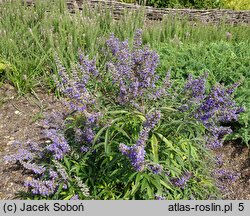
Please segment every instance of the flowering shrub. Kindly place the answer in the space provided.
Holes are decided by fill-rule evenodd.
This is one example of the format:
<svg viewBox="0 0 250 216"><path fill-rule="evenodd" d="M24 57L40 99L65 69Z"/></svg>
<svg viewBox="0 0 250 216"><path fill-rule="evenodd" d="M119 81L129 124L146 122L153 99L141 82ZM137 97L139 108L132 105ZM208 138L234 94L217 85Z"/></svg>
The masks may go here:
<svg viewBox="0 0 250 216"><path fill-rule="evenodd" d="M245 110L241 107L238 107L232 98L232 94L239 84L239 82L227 88L222 85L217 84L211 88L209 94L205 94L205 79L207 75L198 79L193 79L191 75L190 75L186 84L185 89L188 93L188 96L184 98L189 102L185 106L185 101L183 106L189 107L193 105L195 106L195 110L193 112L193 116L201 122L207 128L207 133L205 137L208 147L213 149L214 148L222 147L223 139L227 134L231 134L232 132L230 127L221 126L221 123L226 123L230 122L237 121L239 113L243 112Z"/></svg>
<svg viewBox="0 0 250 216"><path fill-rule="evenodd" d="M190 76L183 88L179 85L170 80L170 73L166 73L165 77L160 77L157 73L158 54L148 47L142 45L141 30L136 31L132 48L127 41L121 41L113 35L106 41L105 55L108 60L106 69L100 72L94 60L90 60L87 56L80 55L78 63L69 75L58 59L57 61L59 76L54 78L58 89L64 96L69 113L66 117L60 113L47 114L44 124L44 135L47 140L44 144L29 142L25 145L19 144L17 154L5 157L7 160L16 162L34 173L33 178L27 180L25 184L29 189L28 197L52 199L192 199L208 199L211 194L217 194L217 189L214 178L222 179L224 175L234 175L226 171L211 172L212 167L207 167L209 149L220 146L226 134L231 133L230 128L224 127L222 123L237 120L239 114L242 110L234 103L231 89L219 84L215 85L211 90L206 89L206 76L195 79Z"/></svg>

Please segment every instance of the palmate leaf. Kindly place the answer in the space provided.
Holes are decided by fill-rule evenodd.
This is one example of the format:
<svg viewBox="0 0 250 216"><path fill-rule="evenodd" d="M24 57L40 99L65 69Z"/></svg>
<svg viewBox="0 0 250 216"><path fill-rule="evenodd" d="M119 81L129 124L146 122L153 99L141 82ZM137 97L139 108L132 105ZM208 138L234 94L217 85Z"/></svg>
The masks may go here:
<svg viewBox="0 0 250 216"><path fill-rule="evenodd" d="M159 158L158 151L159 150L158 146L158 142L157 137L153 134L151 138L151 145L153 156L153 161L156 163L158 163Z"/></svg>
<svg viewBox="0 0 250 216"><path fill-rule="evenodd" d="M190 161L192 158L198 158L197 152L196 148L195 150L194 148L191 144L190 142L188 145L188 157Z"/></svg>
<svg viewBox="0 0 250 216"><path fill-rule="evenodd" d="M136 192L140 189L141 194L143 194L145 191L147 195L147 199L153 199L154 197L154 190L151 184L149 183L152 183L150 178L149 177L146 173L140 174L142 173L138 173L136 177L135 183L133 187L132 188L131 195L134 196Z"/></svg>
<svg viewBox="0 0 250 216"><path fill-rule="evenodd" d="M118 114L128 114L129 112L125 110L117 110L113 111L108 111L107 114L115 115Z"/></svg>
<svg viewBox="0 0 250 216"><path fill-rule="evenodd" d="M141 182L141 188L140 190L142 194L143 194L145 191L148 197L146 198L149 199L154 199L155 197L155 191L157 191L157 194L162 194L163 188L161 182L163 182L163 180L161 180L161 176L157 175L149 175L146 173L144 173L142 174L143 178ZM165 185L167 185L166 182Z"/></svg>
<svg viewBox="0 0 250 216"><path fill-rule="evenodd" d="M110 152L109 137L109 127L106 131L105 136L104 147L106 155L107 154L111 153Z"/></svg>
<svg viewBox="0 0 250 216"><path fill-rule="evenodd" d="M143 123L146 119L146 118L142 113L135 111L134 110L133 114L136 114L137 118L138 116Z"/></svg>
<svg viewBox="0 0 250 216"><path fill-rule="evenodd" d="M154 192L150 186L148 186L147 189L147 194L149 199L154 199Z"/></svg>
<svg viewBox="0 0 250 216"><path fill-rule="evenodd" d="M93 150L97 150L98 148L102 148L104 146L104 142L98 142L98 144L95 144L93 148Z"/></svg>
<svg viewBox="0 0 250 216"><path fill-rule="evenodd" d="M135 171L134 173L129 175L128 178L125 179L124 184L125 182L124 193L125 193L123 197L125 199L130 199L131 195L131 187L133 184L134 179L136 178L137 174Z"/></svg>
<svg viewBox="0 0 250 216"><path fill-rule="evenodd" d="M213 159L213 154L211 154L211 152L205 147L205 143L203 138L195 138L191 140L195 141L191 143L193 144L190 143L190 146L193 152L197 152L196 153L198 156L199 152L201 152L205 154L206 154L207 157L211 159Z"/></svg>
<svg viewBox="0 0 250 216"><path fill-rule="evenodd" d="M112 171L117 165L118 161L121 159L115 155L115 156L110 155L112 156L107 157L109 156L105 156L105 158L102 162L100 166L101 168L101 172L104 173L108 171ZM118 171L120 172L119 170L115 170L111 173L114 174L116 174L114 173ZM109 177L111 175L110 173Z"/></svg>
<svg viewBox="0 0 250 216"><path fill-rule="evenodd" d="M160 161L160 164L164 164L164 168L165 166L166 170L171 171L171 173L181 173L181 170L177 167L176 167L172 164L172 160L170 159L165 160L167 161Z"/></svg>
<svg viewBox="0 0 250 216"><path fill-rule="evenodd" d="M71 166L71 164L70 160L66 157L64 157L63 160L68 170L70 170Z"/></svg>
<svg viewBox="0 0 250 216"><path fill-rule="evenodd" d="M132 174L131 174L129 178L128 179L127 183L130 184L133 179L137 174L136 172Z"/></svg>
<svg viewBox="0 0 250 216"><path fill-rule="evenodd" d="M113 128L121 133L122 133L122 136L123 134L126 138L130 139L130 137L125 130L124 131L122 127L124 126L124 125L121 127L113 126Z"/></svg>
<svg viewBox="0 0 250 216"><path fill-rule="evenodd" d="M146 178L145 177L142 181L141 185L141 189L140 192L143 193L146 188L150 186L149 185L148 182Z"/></svg>
<svg viewBox="0 0 250 216"><path fill-rule="evenodd" d="M174 147L173 146L171 142L172 141L169 141L166 137L159 133L155 133L167 146L168 147L175 152L178 153Z"/></svg>
<svg viewBox="0 0 250 216"><path fill-rule="evenodd" d="M97 132L97 133L94 138L93 143L94 145L96 142L99 138L104 132L104 131L111 126L107 125L103 127Z"/></svg>
<svg viewBox="0 0 250 216"><path fill-rule="evenodd" d="M109 176L112 177L117 175L118 172L118 174L122 171L120 171L118 169L114 170L113 172L111 172Z"/></svg>
<svg viewBox="0 0 250 216"><path fill-rule="evenodd" d="M152 185L154 185L158 192L161 192L162 190L161 184L160 183L160 179L161 177L157 175L153 175L155 176L150 176L150 180L149 180Z"/></svg>
<svg viewBox="0 0 250 216"><path fill-rule="evenodd" d="M64 182L63 182L61 183L60 183L56 193L53 195L53 198L58 200L59 198L59 193L60 195L63 190Z"/></svg>
<svg viewBox="0 0 250 216"><path fill-rule="evenodd" d="M79 176L81 168L83 168L81 167L83 166L78 163L74 161L72 161L74 164L70 170L70 173L74 172L77 176Z"/></svg>
<svg viewBox="0 0 250 216"><path fill-rule="evenodd" d="M170 190L173 191L173 188L167 184L167 183L162 180L160 180L160 184L165 187L165 188Z"/></svg>
<svg viewBox="0 0 250 216"><path fill-rule="evenodd" d="M69 200L75 195L70 195L66 197L62 200Z"/></svg>
<svg viewBox="0 0 250 216"><path fill-rule="evenodd" d="M174 159L175 157L175 159L182 168L184 168L185 167L183 159L179 156L177 155L175 155Z"/></svg>
<svg viewBox="0 0 250 216"><path fill-rule="evenodd" d="M172 176L177 176L182 173L181 168L178 163L175 162L173 158L169 157L166 161L166 163L165 167L170 171Z"/></svg>
<svg viewBox="0 0 250 216"><path fill-rule="evenodd" d="M121 117L119 117L112 120L110 124L112 125L117 122L124 122L125 121L125 117L123 116Z"/></svg>
<svg viewBox="0 0 250 216"><path fill-rule="evenodd" d="M160 110L173 112L179 111L171 107L160 107Z"/></svg>
<svg viewBox="0 0 250 216"><path fill-rule="evenodd" d="M132 187L132 189L130 195L133 196L134 196L136 192L137 192L140 187L141 183L142 178L143 180L143 175L142 177L141 173L137 173L136 176L135 181Z"/></svg>

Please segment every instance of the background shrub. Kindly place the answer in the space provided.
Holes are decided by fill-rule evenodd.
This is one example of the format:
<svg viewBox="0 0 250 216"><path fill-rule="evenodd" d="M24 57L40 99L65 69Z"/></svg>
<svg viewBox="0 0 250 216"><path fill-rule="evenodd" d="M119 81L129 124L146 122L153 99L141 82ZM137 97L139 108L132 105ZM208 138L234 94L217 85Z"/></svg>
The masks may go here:
<svg viewBox="0 0 250 216"><path fill-rule="evenodd" d="M183 7L200 9L213 8L218 8L222 6L223 4L222 0L136 0L132 1L128 0L123 0L123 2L130 3L134 3L136 2L140 4L157 7L165 8L169 7L176 8L185 8Z"/></svg>
<svg viewBox="0 0 250 216"><path fill-rule="evenodd" d="M202 9L217 8L221 8L237 10L250 10L250 2L247 0L122 0L122 2L129 3L139 3L139 4L151 6L164 8L168 7L175 8L189 8Z"/></svg>
<svg viewBox="0 0 250 216"><path fill-rule="evenodd" d="M223 7L226 8L227 8L235 10L250 10L250 2L247 0L223 0Z"/></svg>

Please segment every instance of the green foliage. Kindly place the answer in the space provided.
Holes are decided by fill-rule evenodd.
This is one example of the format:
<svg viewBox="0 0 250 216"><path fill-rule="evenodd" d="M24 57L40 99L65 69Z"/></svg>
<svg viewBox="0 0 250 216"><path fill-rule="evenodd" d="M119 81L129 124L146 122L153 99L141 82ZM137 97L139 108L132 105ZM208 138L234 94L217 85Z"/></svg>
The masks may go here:
<svg viewBox="0 0 250 216"><path fill-rule="evenodd" d="M120 0L121 2L126 3L136 3L136 0Z"/></svg>
<svg viewBox="0 0 250 216"><path fill-rule="evenodd" d="M187 8L204 9L217 8L221 8L237 10L250 10L250 4L249 0L120 0L121 2L128 3L138 3L138 4L151 6L163 8L169 7L178 8Z"/></svg>
<svg viewBox="0 0 250 216"><path fill-rule="evenodd" d="M15 69L11 64L4 60L5 59L0 58L0 80L3 80L7 74L14 74L12 73L16 70Z"/></svg>
<svg viewBox="0 0 250 216"><path fill-rule="evenodd" d="M167 1L161 0L149 0L145 1L146 3L146 5L150 6L159 7L163 7L161 8L166 7L164 8L171 7L176 7L181 6L179 0L165 0ZM141 3L144 1L140 1Z"/></svg>
<svg viewBox="0 0 250 216"><path fill-rule="evenodd" d="M187 8L202 9L221 8L237 10L250 10L250 2L247 0L121 0L122 2L129 3L139 3L137 4L152 6L161 8L165 8L169 7L174 8Z"/></svg>
<svg viewBox="0 0 250 216"><path fill-rule="evenodd" d="M205 44L206 43L191 44L173 41L172 43L161 45L159 46L159 50L161 58L161 71L165 71L171 68L172 72L172 76L176 79L180 80L184 78L189 74L200 75L207 71L210 75L208 81L212 84L216 82L224 83L228 85L241 81L241 85L236 92L236 100L240 106L244 106L247 112L241 114L239 124L234 126L234 135L228 138L239 138L243 139L244 143L249 144L250 132L248 128L250 116L249 112L250 96L249 92L250 60L250 44L248 41L239 43L232 43L229 41Z"/></svg>
<svg viewBox="0 0 250 216"><path fill-rule="evenodd" d="M250 1L248 0L223 0L223 7L226 8L236 10L250 10Z"/></svg>
<svg viewBox="0 0 250 216"><path fill-rule="evenodd" d="M142 0L137 1L142 4L145 3L150 6L165 8L169 7L180 8L185 8L183 7L200 9L214 8L218 8L222 6L223 4L222 0L146 0L144 1Z"/></svg>
<svg viewBox="0 0 250 216"><path fill-rule="evenodd" d="M131 14L126 12L126 16L117 21L113 20L108 10L103 12L98 8L89 12L87 7L73 15L68 12L63 1L57 1L53 4L49 1L37 1L36 7L26 7L17 1L5 3L0 9L0 55L4 58L0 62L0 75L12 82L20 92L26 92L38 86L45 86L54 90L52 75L57 71L54 57L56 52L64 64L68 68L75 64L79 47L91 57L96 56L98 65L101 71L105 76L105 65L107 56L103 56L100 52L104 42L100 35L105 37L113 31L120 39L128 38L131 42L135 28L143 28L143 42L160 51L161 65L158 71L162 77L171 68L171 75L174 81L171 97L167 97L155 104L147 104L144 111L116 106L112 103L112 99L115 95L109 77L105 77L98 87L93 82L90 88L97 90L96 95L104 100L99 106L105 110L101 125L95 128L96 134L92 150L84 154L80 152L72 134L81 124L81 116L73 115L67 119L70 123L64 133L72 147L71 153L65 156L60 163L69 175L67 189L63 189L64 185L60 185L57 193L48 199L70 199L73 195L78 194L80 199L155 199L155 195L163 196L167 199L208 199L209 195L218 193L210 174L213 163L210 153L204 147L204 140L205 128L188 114L178 111L181 94L177 98L175 92L179 93L188 74L201 75L205 70L209 72L208 87L217 82L231 84L240 80L242 84L236 93L236 99L238 103L246 108L246 112L240 115L240 119L233 127L235 133L227 138L242 138L246 144L250 138L249 124L250 114L249 80L250 56L249 27L242 25L236 26L224 25L216 26L197 23L193 24L175 19L168 18L160 22L144 23L143 12ZM153 109L160 109L163 115L158 125L150 132L146 150L148 163L162 165L163 173L155 175L148 168L142 172L136 172L131 165L130 160L119 152L119 143L126 143L129 147L136 142L146 116ZM149 1L149 4L161 6L179 6L184 5L189 7L208 8L219 7L218 2L206 1L179 1ZM171 181L174 178L179 178L186 172L193 173L185 188L175 187ZM79 186L75 177L79 177L91 192L91 197L86 197ZM57 169L57 165L48 157L42 161L42 165ZM44 199L48 197L26 194L21 194L21 198ZM49 4L50 11L46 12Z"/></svg>
<svg viewBox="0 0 250 216"><path fill-rule="evenodd" d="M211 194L218 195L218 191L214 185L214 181L210 176L210 169L213 167L207 165L209 161L214 162L209 153L204 147L204 142L201 137L205 132L204 127L192 119L188 113L180 112L172 107L167 106L169 100L162 100L158 108L163 115L160 122L150 134L146 149L147 153L146 162L153 164L159 164L163 167L163 171L158 174L153 174L151 170L147 169L140 172L135 171L127 157L123 156L119 150L119 143L123 142L129 145L133 145L137 140L140 130L148 112L142 113L136 110L123 109L120 107L109 105L105 108L105 115L102 119L102 126L99 127L95 137L93 145L87 153L81 153L79 150L79 143L74 143L71 136L71 153L64 157L61 163L69 176L67 185L68 189L63 189L63 183L55 194L45 199L70 199L74 194L78 194L80 199L111 200L116 200L120 199L125 200L154 200L156 196L161 196L171 200L188 199L195 197L197 199L208 199ZM68 117L68 129L66 129L65 134L70 134L82 124L82 119L79 115L73 115ZM174 185L171 180L174 178L179 178L186 172L192 173L192 177L183 188ZM90 197L85 197L76 182L75 176L79 177L89 189L90 193ZM46 197L29 194L20 194L21 198L43 199ZM55 164L48 159L43 165L54 169ZM172 106L178 106L179 104L172 101Z"/></svg>
<svg viewBox="0 0 250 216"><path fill-rule="evenodd" d="M103 200L118 199L144 199L151 200L161 197L168 199L209 199L211 195L219 195L211 171L214 167L214 158L206 147L207 141L205 137L209 129L193 113L201 104L197 100L189 104L188 109L184 112L182 105L187 105L185 101L192 101L196 97L185 88L185 72L177 74L174 67L172 71L174 81L168 79L162 80L166 75L164 64L159 69L160 80L156 82L158 89L164 88L165 95L156 96L151 100L149 93L154 94L154 88L150 86L140 90L147 90L145 95L141 92L136 99L129 97L136 92L124 91L127 86L123 85L123 94L131 100L118 100L116 82L117 76L122 77L124 82L131 87L131 77L127 78L126 72L131 70L131 76L137 78L137 68L143 68L145 60L147 67L152 68L157 60L151 56L150 50L138 49L135 45L132 49L120 47L126 43L119 43L118 39L111 37L112 41L108 40L110 47L114 44L115 49L108 53L104 52L110 65L118 64L122 66L116 75L114 66L110 68L99 65L99 73L95 76L95 69L91 61L81 58L80 62L86 63L77 69L73 66L71 79L66 78L67 71L61 70L62 66L58 65L62 84L59 89L73 101L69 101L77 105L72 107L75 111L65 119L66 127L62 133L62 126L58 131L52 128L59 128L56 124L47 130L55 149L50 152L62 152L62 159L52 160L53 154L43 150L43 160L35 161L47 168L39 181L44 180L41 184L40 188L46 184L46 180L54 181L48 172L50 169L58 171L63 180L57 178L56 192L49 195L21 195L37 199L70 199L76 194L82 199L99 199ZM204 83L198 90L202 100L206 101L206 96L210 93L209 86L206 90ZM144 77L139 81L154 79L155 73L154 68ZM136 54L130 58L136 57L131 68L129 59L123 57L129 55L130 51ZM180 49L182 45L179 41L174 43L173 49L177 47ZM113 52L123 53L122 58L117 59ZM143 166L138 169L133 161L139 161ZM141 60L140 52L151 57ZM213 72L209 84L216 83ZM161 54L169 50L165 47L160 46ZM129 67L123 74L124 61ZM70 150L64 151L65 147L60 143L70 146ZM132 148L135 144L143 149L143 153L137 148ZM215 46L213 54L220 55L215 49L222 49ZM90 140L86 138L90 133L95 135ZM140 45L141 39L133 41ZM95 96L95 101L90 100L91 95ZM151 166L161 167L156 171ZM213 122L220 128L219 122ZM51 146L51 142L48 147L43 148L48 150ZM67 142L62 139L62 135L66 138ZM39 193L34 189L32 194ZM138 38L139 30L134 38ZM95 115L100 117L95 121ZM156 52L151 53L156 57ZM146 136L142 135L146 130ZM85 108L81 109L84 103ZM223 42L221 46L226 46ZM80 136L76 134L80 131Z"/></svg>

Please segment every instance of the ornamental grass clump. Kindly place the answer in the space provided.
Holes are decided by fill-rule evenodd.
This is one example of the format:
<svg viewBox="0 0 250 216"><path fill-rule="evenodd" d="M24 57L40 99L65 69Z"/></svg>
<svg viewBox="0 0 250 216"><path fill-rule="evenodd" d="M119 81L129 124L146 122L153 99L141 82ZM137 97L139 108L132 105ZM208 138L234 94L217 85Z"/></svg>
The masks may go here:
<svg viewBox="0 0 250 216"><path fill-rule="evenodd" d="M170 73L166 72L163 76L158 75L157 68L159 60L157 53L147 46L143 46L141 37L142 31L137 29L132 46L128 41L121 41L113 35L107 40L105 49L106 67L99 67L98 63L81 54L78 62L69 73L63 66L57 57L58 73L54 78L57 89L62 95L68 108L68 113L63 115L59 113L46 116L44 123L44 137L47 141L35 149L27 149L22 146L16 155L8 157L14 157L27 169L33 170L33 178L27 180L25 184L30 190L23 198L48 199L192 199L208 199L211 194L219 194L211 173L212 166L207 166L212 160L209 156L208 139L216 138L219 142L230 130L219 124L226 120L236 120L239 112L229 93L221 95L215 92L225 91L223 86L216 86L210 91L205 88L205 78L194 79L189 77L183 89L170 80ZM222 101L227 101L227 107L223 106ZM210 97L213 102L208 104ZM29 162L29 166L23 165Z"/></svg>

